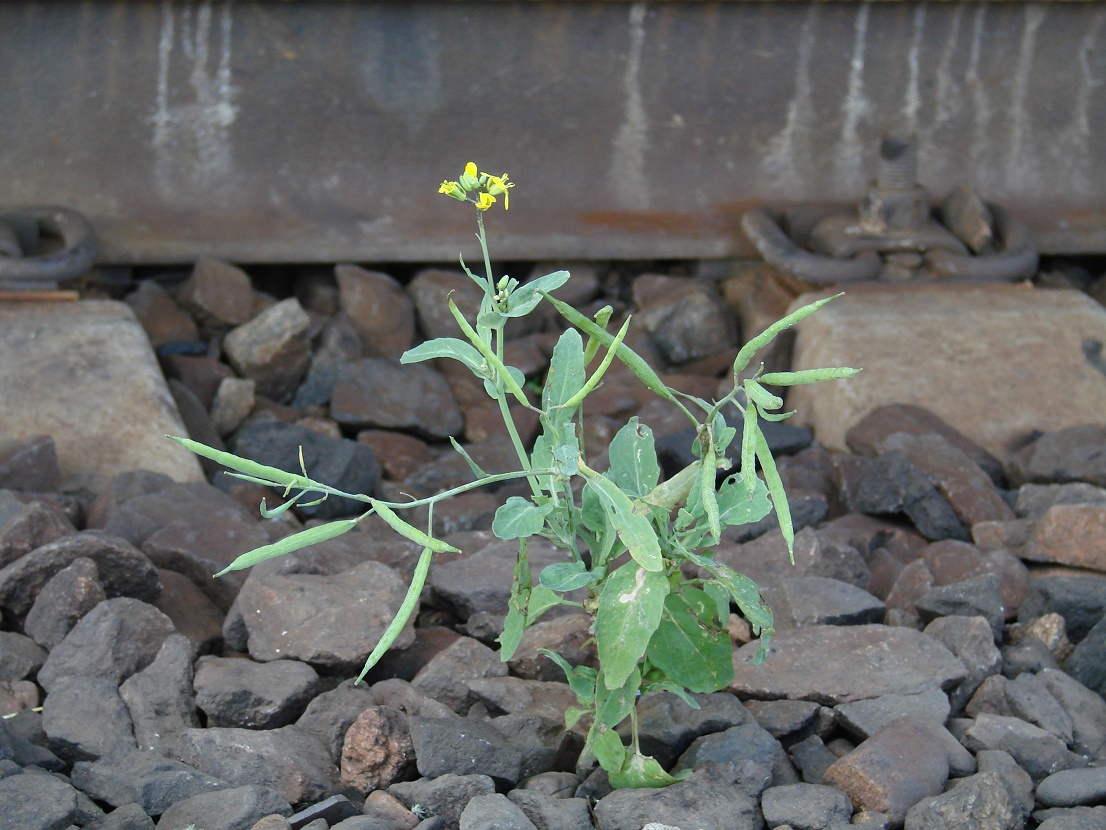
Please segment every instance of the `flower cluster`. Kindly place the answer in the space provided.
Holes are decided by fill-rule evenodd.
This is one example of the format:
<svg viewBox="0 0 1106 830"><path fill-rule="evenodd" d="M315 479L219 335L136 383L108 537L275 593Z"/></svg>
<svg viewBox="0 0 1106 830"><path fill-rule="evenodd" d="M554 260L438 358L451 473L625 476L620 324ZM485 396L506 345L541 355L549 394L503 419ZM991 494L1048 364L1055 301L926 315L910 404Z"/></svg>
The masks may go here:
<svg viewBox="0 0 1106 830"><path fill-rule="evenodd" d="M509 209L509 189L514 187L514 183L509 181L506 172L501 177L479 172L474 162L468 162L458 181L443 181L438 192L459 200L473 203L479 210L484 211L491 207L496 201L496 196L503 195L504 209Z"/></svg>

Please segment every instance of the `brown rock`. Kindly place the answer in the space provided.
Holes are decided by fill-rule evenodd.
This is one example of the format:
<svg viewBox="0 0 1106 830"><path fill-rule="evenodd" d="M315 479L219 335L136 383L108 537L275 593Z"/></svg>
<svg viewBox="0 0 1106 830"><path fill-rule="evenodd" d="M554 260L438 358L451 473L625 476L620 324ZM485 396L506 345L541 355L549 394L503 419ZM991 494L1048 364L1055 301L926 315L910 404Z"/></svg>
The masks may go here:
<svg viewBox="0 0 1106 830"><path fill-rule="evenodd" d="M598 668L598 658L594 640L589 630L590 619L586 614L571 613L541 621L527 628L514 654L508 664L512 672L519 677L532 680L555 681L565 681L564 671L537 650L544 648L561 655L572 665L586 665Z"/></svg>
<svg viewBox="0 0 1106 830"><path fill-rule="evenodd" d="M1017 554L1027 561L1075 566L1106 573L1106 505L1086 504L1060 504L1050 507L1034 526L1026 545Z"/></svg>
<svg viewBox="0 0 1106 830"><path fill-rule="evenodd" d="M22 491L41 492L49 492L57 489L61 480L61 475L54 440L50 435L37 435L25 438L0 440L0 488Z"/></svg>
<svg viewBox="0 0 1106 830"><path fill-rule="evenodd" d="M385 476L394 481L403 481L419 467L432 461L433 457L429 447L425 442L413 436L388 430L364 430L357 434L357 441L372 448Z"/></svg>
<svg viewBox="0 0 1106 830"><path fill-rule="evenodd" d="M255 402L256 380L227 377L220 382L210 409L211 422L221 438L227 436L241 426L254 407Z"/></svg>
<svg viewBox="0 0 1106 830"><path fill-rule="evenodd" d="M407 720L407 715L400 710L384 706L376 706L363 711L346 732L340 765L342 785L364 793L386 788L392 784L409 778L414 769L415 755Z"/></svg>
<svg viewBox="0 0 1106 830"><path fill-rule="evenodd" d="M1049 431L1100 420L1106 408L1106 384L1084 356L1083 345L1089 338L1106 343L1106 310L1080 291L1041 291L1020 286L875 286L850 288L849 293L798 324L793 369L846 365L865 369L851 380L794 387L789 394L787 407L797 409L799 423L813 426L817 438L830 449L844 449L847 430L875 408L896 402L924 406L991 453L1001 456L1023 445L1034 431ZM795 301L795 308L827 293L804 295ZM1063 407L1040 407L1040 400L1063 400ZM1025 396L1025 388L1034 388L1034 396Z"/></svg>
<svg viewBox="0 0 1106 830"><path fill-rule="evenodd" d="M183 305L195 314L202 324L213 329L226 329L244 324L250 319L254 302L254 297L249 278L241 269L227 263L208 258L201 258L196 264L190 277L179 289L178 298Z"/></svg>
<svg viewBox="0 0 1106 830"><path fill-rule="evenodd" d="M964 664L936 639L912 629L879 625L841 626L818 625L782 632L773 640L768 659L758 666L752 663L758 644L751 643L736 650L734 659L735 676L729 687L737 696L761 699L802 699L830 705L889 694L913 694L932 687L950 688L967 676Z"/></svg>
<svg viewBox="0 0 1106 830"><path fill-rule="evenodd" d="M717 353L733 346L736 341L736 323L723 302L716 287L707 281L651 274L644 274L634 279L633 292L639 318L668 363L680 364Z"/></svg>
<svg viewBox="0 0 1106 830"><path fill-rule="evenodd" d="M450 296L470 323L474 323L485 292L462 272L430 268L419 272L406 288L414 302L421 330L428 339L440 337L455 337L460 335L460 330L448 307L448 300Z"/></svg>
<svg viewBox="0 0 1106 830"><path fill-rule="evenodd" d="M983 552L973 545L955 540L946 540L928 545L922 552L936 586L944 586L986 574L996 574L999 578L1006 619L1014 619L1028 592L1030 578L1029 571L1019 559L1005 549L999 548Z"/></svg>
<svg viewBox="0 0 1106 830"><path fill-rule="evenodd" d="M0 715L5 716L36 708L40 705L38 686L33 681L25 680L1 680L0 685Z"/></svg>
<svg viewBox="0 0 1106 830"><path fill-rule="evenodd" d="M906 565L899 573L885 600L888 612L897 611L908 619L918 619L918 610L914 604L934 586L933 574L924 560L918 559Z"/></svg>
<svg viewBox="0 0 1106 830"><path fill-rule="evenodd" d="M173 298L170 294L152 280L145 280L140 283L138 288L126 297L125 301L131 308L150 341L151 345L156 349L166 343L198 341L200 337L195 321Z"/></svg>
<svg viewBox="0 0 1106 830"><path fill-rule="evenodd" d="M342 310L354 320L363 345L365 357L399 357L404 351L412 346L415 332L415 315L413 303L400 284L391 277L381 272L366 270L354 265L336 265L335 272L339 287Z"/></svg>
<svg viewBox="0 0 1106 830"><path fill-rule="evenodd" d="M331 416L339 423L357 428L381 427L395 429L415 429L435 439L460 434L463 427L462 418L445 378L424 364L401 365L389 359L368 358L342 365L331 401Z"/></svg>
<svg viewBox="0 0 1106 830"><path fill-rule="evenodd" d="M256 392L279 402L289 401L308 370L310 355L310 318L293 297L272 306L247 323L229 332L223 342L223 348L230 363L239 374L256 382Z"/></svg>
<svg viewBox="0 0 1106 830"><path fill-rule="evenodd" d="M22 506L13 516L0 524L0 567L6 566L34 549L64 536L78 532L60 507L37 501Z"/></svg>
<svg viewBox="0 0 1106 830"><path fill-rule="evenodd" d="M907 811L920 799L941 793L949 775L949 764L944 747L927 726L907 719L900 719L886 727L830 766L823 777L823 783L845 791L858 809L886 814L890 819L891 827L902 827Z"/></svg>
<svg viewBox="0 0 1106 830"><path fill-rule="evenodd" d="M158 575L163 586L162 592L153 604L157 609L170 618L177 632L188 637L197 655L216 653L223 639L222 630L224 614L201 590L194 582L185 576L170 570L158 569Z"/></svg>
<svg viewBox="0 0 1106 830"><path fill-rule="evenodd" d="M224 379L235 377L232 368L213 358L201 356L175 355L168 355L160 359L168 378L179 380L191 390L206 407L211 407L220 385Z"/></svg>

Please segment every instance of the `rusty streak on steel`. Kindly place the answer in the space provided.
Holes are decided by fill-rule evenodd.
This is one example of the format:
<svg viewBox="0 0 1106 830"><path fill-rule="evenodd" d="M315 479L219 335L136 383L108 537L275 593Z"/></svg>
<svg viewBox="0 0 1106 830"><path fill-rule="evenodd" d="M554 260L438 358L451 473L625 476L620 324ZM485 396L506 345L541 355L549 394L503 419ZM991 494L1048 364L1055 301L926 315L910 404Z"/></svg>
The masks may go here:
<svg viewBox="0 0 1106 830"><path fill-rule="evenodd" d="M100 235L102 263L185 262L205 254L238 261L454 260L459 249L475 256L470 215L433 191L470 159L517 181L510 211L489 222L494 249L501 258L662 258L752 255L739 218L749 207L818 201L854 206L876 172L870 149L886 129L904 129L919 136L918 182L938 194L965 180L1030 227L1042 252L1106 251L1106 143L1091 140L1106 129L1106 6L1062 3L549 3L98 2L39 2L0 4L0 205L59 204L85 213Z"/></svg>

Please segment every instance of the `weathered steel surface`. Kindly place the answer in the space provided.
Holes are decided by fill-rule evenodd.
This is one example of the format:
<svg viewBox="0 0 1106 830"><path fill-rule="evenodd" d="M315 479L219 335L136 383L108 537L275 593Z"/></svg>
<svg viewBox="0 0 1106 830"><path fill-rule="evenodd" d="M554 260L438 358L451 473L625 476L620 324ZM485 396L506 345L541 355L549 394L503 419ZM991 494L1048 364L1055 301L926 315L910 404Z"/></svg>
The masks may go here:
<svg viewBox="0 0 1106 830"><path fill-rule="evenodd" d="M489 223L500 257L708 257L752 253L738 222L747 207L786 200L856 203L874 173L879 136L890 127L918 133L920 180L936 198L964 179L1033 228L1042 251L1106 251L1106 142L1092 140L1106 129L1106 6L1090 3L526 3L104 2L0 3L0 207L58 203L89 216L102 242L101 261L123 263L186 261L205 253L239 261L449 260L473 246L470 215L433 191L471 158L518 181L510 211Z"/></svg>

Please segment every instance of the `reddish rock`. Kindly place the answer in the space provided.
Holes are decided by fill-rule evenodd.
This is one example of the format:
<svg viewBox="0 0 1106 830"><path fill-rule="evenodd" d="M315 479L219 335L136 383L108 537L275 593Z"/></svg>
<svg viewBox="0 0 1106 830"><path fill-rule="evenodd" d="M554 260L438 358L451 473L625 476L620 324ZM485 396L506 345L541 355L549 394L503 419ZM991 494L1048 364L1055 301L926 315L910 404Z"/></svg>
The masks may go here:
<svg viewBox="0 0 1106 830"><path fill-rule="evenodd" d="M355 321L366 357L398 357L413 344L415 329L415 314L413 302L396 280L381 272L366 270L355 265L338 265L335 269L340 295L341 309Z"/></svg>
<svg viewBox="0 0 1106 830"><path fill-rule="evenodd" d="M459 327L448 307L448 297L452 299L471 324L475 321L485 292L463 272L430 268L419 272L406 289L414 301L420 329L427 338L462 336Z"/></svg>
<svg viewBox="0 0 1106 830"><path fill-rule="evenodd" d="M41 501L36 501L22 506L8 520L0 522L0 567L8 565L36 548L62 537L76 533L76 529L61 508Z"/></svg>
<svg viewBox="0 0 1106 830"><path fill-rule="evenodd" d="M941 793L949 776L949 764L945 749L927 725L901 718L866 740L854 750L832 764L825 772L823 783L841 790L848 794L855 807L865 811L882 813L889 816L891 827L902 827L907 811L919 800Z"/></svg>
<svg viewBox="0 0 1106 830"><path fill-rule="evenodd" d="M414 429L436 439L461 434L463 419L445 379L425 364L401 365L389 359L369 358L359 361L347 363L340 368L331 403L331 416L341 424L358 428L380 427L395 429Z"/></svg>
<svg viewBox="0 0 1106 830"><path fill-rule="evenodd" d="M565 680L564 671L545 656L539 653L538 649L547 649L562 656L572 665L586 665L598 668L598 657L593 637L589 629L590 617L581 613L571 613L556 617L541 620L525 630L522 639L508 664L514 675L523 679L561 682Z"/></svg>
<svg viewBox="0 0 1106 830"><path fill-rule="evenodd" d="M899 573L891 589L886 596L885 603L889 613L889 618L895 618L889 612L898 611L908 619L917 619L919 614L914 604L934 586L933 574L924 560L918 559L906 565Z"/></svg>
<svg viewBox="0 0 1106 830"><path fill-rule="evenodd" d="M417 469L433 460L433 456L428 445L416 437L389 430L364 430L357 434L357 442L368 445L372 449L385 476L394 481L403 481Z"/></svg>
<svg viewBox="0 0 1106 830"><path fill-rule="evenodd" d="M34 709L40 705L38 686L33 681L25 680L0 680L0 716L12 715L22 711Z"/></svg>
<svg viewBox="0 0 1106 830"><path fill-rule="evenodd" d="M384 789L394 783L408 779L414 771L415 755L406 714L400 710L385 706L376 706L365 710L347 730L343 746L340 768L342 785L363 793Z"/></svg>
<svg viewBox="0 0 1106 830"><path fill-rule="evenodd" d="M131 308L155 350L166 343L198 341L200 337L195 321L173 298L170 294L152 280L145 280L140 283L138 288L126 297L125 301Z"/></svg>
<svg viewBox="0 0 1106 830"><path fill-rule="evenodd" d="M162 592L153 604L157 609L170 618L177 632L188 637L196 653L200 655L218 652L222 637L222 628L224 612L210 600L192 580L183 575L170 570L158 569L158 575L163 586Z"/></svg>
<svg viewBox="0 0 1106 830"><path fill-rule="evenodd" d="M1026 545L1016 552L1027 561L1066 565L1106 572L1106 505L1094 504L1058 504L1049 508L1034 526Z"/></svg>
<svg viewBox="0 0 1106 830"><path fill-rule="evenodd" d="M160 360L168 378L179 380L192 391L205 406L210 408L220 385L224 379L235 377L233 370L225 364L213 358L201 356L167 355Z"/></svg>
<svg viewBox="0 0 1106 830"><path fill-rule="evenodd" d="M195 315L202 325L216 329L226 329L246 323L251 317L254 304L254 297L249 278L242 270L228 263L208 258L201 258L196 264L190 277L178 290L178 300Z"/></svg>
<svg viewBox="0 0 1106 830"><path fill-rule="evenodd" d="M310 320L296 299L290 298L272 306L245 324L230 331L223 341L223 348L230 363L239 374L256 382L256 392L279 402L289 401L308 369L310 356Z"/></svg>

